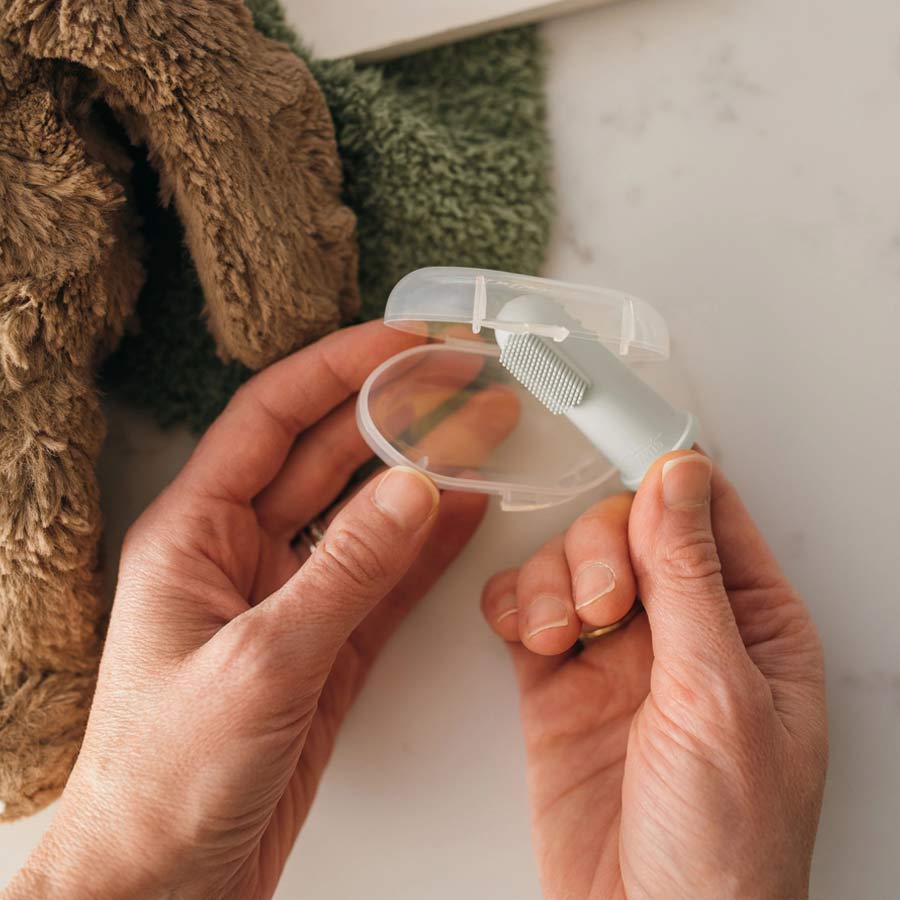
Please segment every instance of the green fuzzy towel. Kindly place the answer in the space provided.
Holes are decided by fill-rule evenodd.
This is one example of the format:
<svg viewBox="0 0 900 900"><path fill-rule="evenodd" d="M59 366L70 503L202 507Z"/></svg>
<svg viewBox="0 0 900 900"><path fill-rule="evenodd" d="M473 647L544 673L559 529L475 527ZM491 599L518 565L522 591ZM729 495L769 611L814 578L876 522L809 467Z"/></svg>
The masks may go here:
<svg viewBox="0 0 900 900"><path fill-rule="evenodd" d="M258 30L285 43L306 60L323 91L332 114L344 170L344 198L358 216L360 262L359 281L365 319L379 316L392 286L407 272L426 265L468 265L528 273L537 270L547 246L552 213L552 194L549 176L549 143L544 116L542 47L535 28L509 30L378 65L357 65L350 61L312 61L289 27L276 0L246 0ZM155 173L136 153L135 187L149 245L148 277L137 306L139 330L126 336L103 370L104 386L130 404L147 409L160 424L186 423L197 431L207 426L250 372L239 364L222 364L201 316L202 293L175 211L158 206Z"/></svg>

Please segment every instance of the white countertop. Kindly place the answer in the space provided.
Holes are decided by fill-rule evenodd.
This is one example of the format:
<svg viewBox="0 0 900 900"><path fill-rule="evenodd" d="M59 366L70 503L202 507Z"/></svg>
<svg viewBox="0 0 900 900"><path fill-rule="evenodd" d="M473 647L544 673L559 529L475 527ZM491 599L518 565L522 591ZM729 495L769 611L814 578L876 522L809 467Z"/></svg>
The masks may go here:
<svg viewBox="0 0 900 900"><path fill-rule="evenodd" d="M900 606L896 545L900 537L900 9L895 0L753 0L635 0L552 22L545 30L551 49L549 93L558 172L559 220L547 274L622 288L649 299L665 314L673 335L676 386L703 423L704 443L735 481L818 622L827 649L832 756L813 879L813 897L839 900L896 896L900 881L900 806ZM470 548L388 647L345 728L313 812L286 869L279 899L455 900L462 896L526 899L539 897L530 845L515 692L504 649L489 633L478 612L479 584L494 569L516 563L578 510L568 507L534 514L491 513ZM164 435L119 414L103 464L112 541L191 445L183 435ZM0 883L4 882L50 819L48 813L0 829Z"/></svg>

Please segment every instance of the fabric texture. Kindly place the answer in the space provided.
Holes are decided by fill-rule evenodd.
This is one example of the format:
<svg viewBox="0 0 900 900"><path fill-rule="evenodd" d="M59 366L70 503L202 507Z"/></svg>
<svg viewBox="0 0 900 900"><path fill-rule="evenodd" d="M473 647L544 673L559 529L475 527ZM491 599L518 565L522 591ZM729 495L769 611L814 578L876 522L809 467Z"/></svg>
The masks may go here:
<svg viewBox="0 0 900 900"><path fill-rule="evenodd" d="M68 0L64 4L6 0L0 3L0 811L6 820L34 811L58 794L76 757L89 707L107 614L99 584L100 507L94 467L105 432L95 384L95 368L119 338L144 280L145 262L157 263L137 210L129 141L142 146L162 202L181 223L184 249L179 258L210 329L210 350L249 369L258 368L332 329L358 309L354 215L340 199L341 171L330 114L306 64L284 45L259 33L241 0Z"/></svg>
<svg viewBox="0 0 900 900"><path fill-rule="evenodd" d="M537 269L547 244L551 209L539 39L533 29L508 31L379 66L312 60L290 31L275 0L70 0L63 4L0 0L0 820L32 813L58 795L77 755L90 703L108 613L100 588L100 505L94 468L105 430L95 384L97 367L118 344L104 371L104 387L149 410L160 422L205 426L250 372L347 321L379 314L391 286L409 270L428 264L481 265L527 272ZM353 208L358 215L361 264L357 283Z"/></svg>
<svg viewBox="0 0 900 900"><path fill-rule="evenodd" d="M392 286L409 271L427 265L472 265L528 273L537 271L547 247L552 216L552 190L549 175L550 144L545 125L542 44L535 28L512 29L377 65L312 59L286 24L275 0L246 0L257 27L307 60L331 110L344 172L343 197L358 219L359 279L363 318L379 316ZM151 205L141 209L155 228L147 283L138 303L138 332L126 336L104 372L104 386L131 404L148 410L160 424L186 423L194 430L204 429L250 372L242 364L221 362L202 321L202 285L193 270L191 254L184 250L175 213L151 207L156 190L151 183L144 192Z"/></svg>

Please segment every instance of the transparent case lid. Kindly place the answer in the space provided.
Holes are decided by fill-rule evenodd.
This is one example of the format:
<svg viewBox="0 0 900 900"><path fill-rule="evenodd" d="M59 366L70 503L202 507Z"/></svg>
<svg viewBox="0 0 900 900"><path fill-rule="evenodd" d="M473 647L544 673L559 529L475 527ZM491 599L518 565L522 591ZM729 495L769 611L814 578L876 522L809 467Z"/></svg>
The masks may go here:
<svg viewBox="0 0 900 900"><path fill-rule="evenodd" d="M380 458L390 465L412 465L429 475L440 488L499 494L505 509L533 509L560 503L597 486L616 473L609 462L565 415L554 415L501 366L494 330L535 333L557 341L583 340L600 342L628 361L663 359L668 355L668 333L663 319L649 304L622 293L490 270L455 268L427 268L410 273L396 285L386 305L385 320L390 326L437 340L411 348L386 361L371 374L358 395L357 420L362 435ZM519 308L528 310L528 319L516 317Z"/></svg>
<svg viewBox="0 0 900 900"><path fill-rule="evenodd" d="M431 267L417 270L405 276L394 288L387 302L384 319L392 327L445 340L493 339L492 335L482 335L482 329L501 327L508 332L531 332L559 341L573 338L601 342L614 352L632 360L668 358L669 351L668 330L660 314L646 302L619 291L572 284L530 276L480 269L452 267ZM509 319L510 302L523 297L531 298L528 321ZM544 301L536 316L534 298ZM469 325L469 329L458 329L458 325Z"/></svg>

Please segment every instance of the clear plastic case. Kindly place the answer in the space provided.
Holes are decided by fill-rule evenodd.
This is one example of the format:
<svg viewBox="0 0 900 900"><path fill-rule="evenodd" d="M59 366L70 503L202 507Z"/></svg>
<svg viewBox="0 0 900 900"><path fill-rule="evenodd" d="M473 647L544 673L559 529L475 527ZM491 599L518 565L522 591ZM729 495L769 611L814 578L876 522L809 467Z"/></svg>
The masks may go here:
<svg viewBox="0 0 900 900"><path fill-rule="evenodd" d="M369 376L358 397L357 418L360 431L377 455L390 465L407 464L426 472L440 488L498 494L505 509L534 509L562 502L599 485L616 473L610 463L566 416L553 415L501 366L494 328L510 333L534 333L561 343L588 341L601 343L625 361L661 360L669 355L668 331L659 313L648 304L626 294L502 272L463 268L426 268L409 274L396 285L386 305L386 324L431 339L388 360ZM527 298L528 321L516 319L517 299Z"/></svg>

